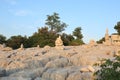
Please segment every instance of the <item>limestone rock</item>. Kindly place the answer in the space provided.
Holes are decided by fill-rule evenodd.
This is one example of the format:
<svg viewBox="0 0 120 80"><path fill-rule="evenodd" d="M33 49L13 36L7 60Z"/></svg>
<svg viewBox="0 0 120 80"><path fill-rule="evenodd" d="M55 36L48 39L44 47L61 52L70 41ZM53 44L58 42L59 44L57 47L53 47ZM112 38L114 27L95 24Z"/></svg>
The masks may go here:
<svg viewBox="0 0 120 80"><path fill-rule="evenodd" d="M37 68L39 69L28 70L30 69L22 71L9 75L11 76L9 77L20 77L20 76L24 78L29 78L34 79L41 76L43 73L45 69L43 68Z"/></svg>
<svg viewBox="0 0 120 80"><path fill-rule="evenodd" d="M1 50L5 51L12 51L12 48L8 47L6 47Z"/></svg>
<svg viewBox="0 0 120 80"><path fill-rule="evenodd" d="M25 45L21 44L19 49L17 50L24 50L24 46Z"/></svg>
<svg viewBox="0 0 120 80"><path fill-rule="evenodd" d="M49 69L45 72L43 73L42 78L44 80L66 80L66 79L68 75L68 73L66 69L60 69L53 68Z"/></svg>
<svg viewBox="0 0 120 80"><path fill-rule="evenodd" d="M83 72L94 72L96 70L91 66L86 66L88 67L81 68L80 71Z"/></svg>
<svg viewBox="0 0 120 80"><path fill-rule="evenodd" d="M68 80L81 80L81 73L79 72L74 72L70 74L69 75L67 79Z"/></svg>
<svg viewBox="0 0 120 80"><path fill-rule="evenodd" d="M96 70L91 66L89 64L88 69L90 72L94 72Z"/></svg>
<svg viewBox="0 0 120 80"><path fill-rule="evenodd" d="M4 77L0 78L0 80L33 80L30 78L24 78L20 76L21 77Z"/></svg>
<svg viewBox="0 0 120 80"><path fill-rule="evenodd" d="M42 80L42 78L38 77L36 78L34 79L36 80Z"/></svg>
<svg viewBox="0 0 120 80"><path fill-rule="evenodd" d="M58 49L63 50L64 48L63 42L61 38L61 36L60 36L56 39L55 44L55 48Z"/></svg>
<svg viewBox="0 0 120 80"><path fill-rule="evenodd" d="M0 50L5 51L11 51L13 49L9 47L8 46L7 48L5 44L1 45L3 44L0 44Z"/></svg>
<svg viewBox="0 0 120 80"><path fill-rule="evenodd" d="M2 68L0 68L0 77L2 77L6 76L6 70Z"/></svg>
<svg viewBox="0 0 120 80"><path fill-rule="evenodd" d="M48 68L58 68L68 66L69 62L70 61L66 58L59 58L61 59L57 59L53 61L48 62L45 67Z"/></svg>
<svg viewBox="0 0 120 80"><path fill-rule="evenodd" d="M66 80L66 79L68 75L67 71L64 69L60 70L58 70L54 72L53 73L51 76L51 80Z"/></svg>
<svg viewBox="0 0 120 80"><path fill-rule="evenodd" d="M40 48L39 44L38 46L37 44L37 48Z"/></svg>
<svg viewBox="0 0 120 80"><path fill-rule="evenodd" d="M90 47L98 45L97 44L94 40L90 40L89 44L88 44Z"/></svg>

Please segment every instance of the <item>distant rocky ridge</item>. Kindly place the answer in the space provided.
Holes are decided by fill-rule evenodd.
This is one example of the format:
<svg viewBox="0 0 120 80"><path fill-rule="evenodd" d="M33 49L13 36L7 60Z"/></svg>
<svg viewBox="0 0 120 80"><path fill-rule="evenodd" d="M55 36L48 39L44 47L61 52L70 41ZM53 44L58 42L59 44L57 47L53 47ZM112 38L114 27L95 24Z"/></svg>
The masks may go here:
<svg viewBox="0 0 120 80"><path fill-rule="evenodd" d="M94 41L91 41L90 45L74 46L64 46L64 49L62 48L61 50L61 46L63 46L63 45L60 46L60 50L59 48L47 46L43 48L36 47L32 48L23 48L23 45L22 48L14 50L10 49L11 50L2 50L7 47L1 48L0 46L0 80L93 80L93 74L96 69L94 65L92 64L99 63L98 59L99 60L103 58L113 58L115 54L120 48L119 46L106 46L102 44L99 44L91 45L94 44Z"/></svg>

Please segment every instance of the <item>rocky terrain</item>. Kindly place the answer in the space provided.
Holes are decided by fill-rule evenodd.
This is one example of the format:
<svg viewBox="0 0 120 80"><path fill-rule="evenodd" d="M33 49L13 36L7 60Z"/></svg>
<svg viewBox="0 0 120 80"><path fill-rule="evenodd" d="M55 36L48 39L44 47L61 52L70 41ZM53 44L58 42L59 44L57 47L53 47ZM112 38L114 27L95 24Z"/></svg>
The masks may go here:
<svg viewBox="0 0 120 80"><path fill-rule="evenodd" d="M93 80L93 74L96 69L95 66L92 65L100 62L98 61L104 58L113 58L114 55L116 50L120 49L120 47L118 46L106 46L101 44L99 45L90 46L92 45L73 46L65 46L64 49L58 49L54 47L45 46L44 48L35 47L33 48L19 49L15 50L7 49L0 49L0 80Z"/></svg>

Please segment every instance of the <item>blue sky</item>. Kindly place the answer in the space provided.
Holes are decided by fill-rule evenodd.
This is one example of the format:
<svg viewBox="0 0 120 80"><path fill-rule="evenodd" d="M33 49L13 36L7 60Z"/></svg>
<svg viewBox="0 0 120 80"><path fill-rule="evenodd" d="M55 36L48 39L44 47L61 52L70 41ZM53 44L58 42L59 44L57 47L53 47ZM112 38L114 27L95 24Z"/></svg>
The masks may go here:
<svg viewBox="0 0 120 80"><path fill-rule="evenodd" d="M69 25L66 29L65 32L69 34L77 27L82 27L82 33L84 37L83 39L86 43L87 42L91 39L98 40L102 37L104 36L106 28L110 29L109 30L110 35L111 34L117 32L114 30L114 26L119 20L120 22L120 0L0 0L0 34L2 34L5 36L9 37L15 35L20 35L24 36L25 35L30 36L35 32L36 32L39 27L41 27L45 26L45 21L47 17L46 15L50 15L54 13L52 12L57 12L59 15L61 19L60 20L68 24Z"/></svg>

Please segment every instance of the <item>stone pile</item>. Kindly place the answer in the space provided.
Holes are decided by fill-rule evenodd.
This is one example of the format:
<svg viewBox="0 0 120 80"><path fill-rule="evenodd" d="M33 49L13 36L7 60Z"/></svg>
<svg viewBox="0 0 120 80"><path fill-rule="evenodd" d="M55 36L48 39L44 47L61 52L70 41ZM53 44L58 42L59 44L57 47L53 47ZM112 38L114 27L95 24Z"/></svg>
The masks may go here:
<svg viewBox="0 0 120 80"><path fill-rule="evenodd" d="M56 39L55 44L55 48L58 49L63 50L64 48L63 42L61 38L61 36L60 36Z"/></svg>
<svg viewBox="0 0 120 80"><path fill-rule="evenodd" d="M0 50L5 51L11 51L13 49L9 47L8 46L7 48L5 44L1 45L3 44L0 44Z"/></svg>

